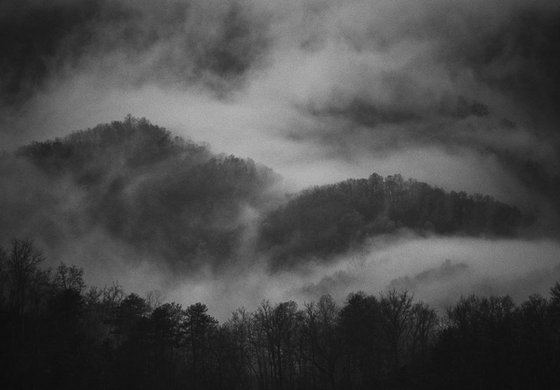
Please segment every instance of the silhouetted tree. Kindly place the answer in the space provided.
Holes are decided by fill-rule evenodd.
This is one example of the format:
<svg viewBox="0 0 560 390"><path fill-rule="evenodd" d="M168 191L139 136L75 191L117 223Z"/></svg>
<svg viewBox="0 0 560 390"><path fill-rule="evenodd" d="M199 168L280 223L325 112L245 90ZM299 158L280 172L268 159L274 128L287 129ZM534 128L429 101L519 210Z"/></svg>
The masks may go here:
<svg viewBox="0 0 560 390"><path fill-rule="evenodd" d="M309 361L310 365L308 369L310 372L308 387L324 389L336 389L341 378L342 338L338 328L339 310L330 294L321 297L317 303L312 302L306 305L304 313L304 318L303 335L306 346L304 350L305 358Z"/></svg>
<svg viewBox="0 0 560 390"><path fill-rule="evenodd" d="M38 265L45 259L33 246L33 243L28 240L18 240L16 239L12 241L11 250L8 257L7 264L7 273L9 282L9 298L10 306L13 312L20 317L22 316L26 307L31 281L38 269Z"/></svg>
<svg viewBox="0 0 560 390"><path fill-rule="evenodd" d="M308 303L300 310L295 302L263 303L253 312L239 309L222 326L213 318L204 304L196 303L184 309L176 303L150 304L136 293L125 294L117 284L104 288L85 288L82 269L62 264L54 271L39 267L43 256L27 241L13 241L10 253L0 252L0 278L5 299L0 301L0 382L1 388L92 389L234 389L357 389L381 388L394 389L520 389L533 388L554 389L560 387L560 284L553 285L549 299L535 294L517 306L510 297L463 297L441 318L427 304L416 302L408 292L391 290L376 297L361 292L350 294L340 309L329 295ZM344 189L361 198L359 188Z"/></svg>
<svg viewBox="0 0 560 390"><path fill-rule="evenodd" d="M211 381L211 346L210 339L216 330L217 326L217 322L214 318L207 314L208 307L200 302L187 307L184 314L183 328L185 343L189 357L189 362L192 381L191 384L194 389L203 388L204 385Z"/></svg>

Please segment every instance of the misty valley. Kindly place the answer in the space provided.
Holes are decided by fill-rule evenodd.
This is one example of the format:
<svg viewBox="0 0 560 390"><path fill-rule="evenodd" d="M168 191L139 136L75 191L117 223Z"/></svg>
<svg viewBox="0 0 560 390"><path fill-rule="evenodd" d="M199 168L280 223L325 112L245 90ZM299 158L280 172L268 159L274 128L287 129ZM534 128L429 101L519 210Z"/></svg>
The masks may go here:
<svg viewBox="0 0 560 390"><path fill-rule="evenodd" d="M197 390L267 390L560 389L560 1L556 0L21 0L0 0L0 389Z"/></svg>
<svg viewBox="0 0 560 390"><path fill-rule="evenodd" d="M60 257L69 242L77 242L95 233L102 235L115 246L127 247L131 261L148 260L161 263L175 272L195 272L206 266L217 271L234 263L266 258L272 271L297 267L309 261L328 263L337 255L359 248L374 236L397 234L405 230L420 235L502 238L514 237L531 228L534 216L487 196L445 191L397 174L384 177L374 173L366 179L351 179L335 184L314 187L294 194L282 192L280 176L271 169L252 161L226 155L215 155L205 146L186 141L145 120L129 117L124 121L98 126L92 129L73 133L65 138L32 143L0 158L2 219L0 230L3 236L31 237L54 257Z"/></svg>
<svg viewBox="0 0 560 390"><path fill-rule="evenodd" d="M397 174L384 177L378 174L314 187L295 192L286 191L281 175L255 161L211 152L210 147L181 138L147 120L130 117L51 140L34 142L0 155L0 365L0 387L8 389L373 389L497 389L557 388L560 384L560 273L557 245L537 208L512 206L486 195L444 190Z"/></svg>

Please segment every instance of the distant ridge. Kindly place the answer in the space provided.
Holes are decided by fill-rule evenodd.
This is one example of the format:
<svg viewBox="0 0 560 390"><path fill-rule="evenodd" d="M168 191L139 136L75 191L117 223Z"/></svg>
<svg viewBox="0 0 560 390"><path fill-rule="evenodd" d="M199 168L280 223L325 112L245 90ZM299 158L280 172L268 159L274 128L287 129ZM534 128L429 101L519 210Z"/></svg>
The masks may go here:
<svg viewBox="0 0 560 390"><path fill-rule="evenodd" d="M7 236L22 236L38 239L44 247L64 245L64 240L80 241L80 237L97 231L145 258L162 261L186 271L202 264L217 267L235 257L247 225L244 214L247 208L261 210L270 202L269 188L277 182L278 176L271 170L248 159L214 154L206 147L174 136L163 128L153 125L145 119L129 118L74 133L61 139L33 143L17 150L14 156L4 158L0 163L2 171L6 171L1 184L3 188L12 188L12 194L6 193L0 196L0 231ZM24 182L17 176L24 172L33 179Z"/></svg>
<svg viewBox="0 0 560 390"><path fill-rule="evenodd" d="M303 191L281 207L267 215L262 224L261 249L268 252L272 251L277 266L296 261L301 258L323 258L349 250L352 245L362 243L370 236L393 233L402 228L411 229L416 232L447 235L491 236L513 237L524 221L520 211L516 208L479 194L469 195L464 192L449 192L412 179L404 180L400 174L383 177L374 173L367 179L351 179L335 184L317 187Z"/></svg>
<svg viewBox="0 0 560 390"><path fill-rule="evenodd" d="M214 154L207 147L172 135L169 131L146 120L129 116L124 120L73 133L64 138L32 143L0 158L0 185L7 190L0 195L0 232L4 237L19 236L37 239L42 246L56 250L70 242L79 244L81 238L99 231L108 240L130 249L131 256L165 263L176 269L187 271L203 266L220 267L248 256L271 258L273 269L293 266L309 260L324 261L363 243L375 235L395 233L404 228L423 234L512 237L526 221L519 210L487 196L445 191L421 182L395 175L383 177L373 173L368 179L350 179L339 183L308 189L287 198L273 189L279 178L273 171L248 159Z"/></svg>

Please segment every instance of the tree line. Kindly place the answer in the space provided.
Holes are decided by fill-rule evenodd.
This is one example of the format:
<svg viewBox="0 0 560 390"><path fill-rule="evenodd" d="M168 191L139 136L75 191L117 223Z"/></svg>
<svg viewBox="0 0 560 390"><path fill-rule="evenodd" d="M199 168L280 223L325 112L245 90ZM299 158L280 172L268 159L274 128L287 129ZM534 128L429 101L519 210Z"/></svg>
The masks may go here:
<svg viewBox="0 0 560 390"><path fill-rule="evenodd" d="M5 237L23 235L37 238L57 249L64 245L68 230L79 237L98 229L149 257L164 262L178 273L196 271L200 258L205 258L205 264L217 269L243 255L238 250L250 232L256 231L254 255L264 254L272 260L273 269L286 269L313 258L322 261L359 246L376 235L393 233L401 229L409 229L419 234L482 236L513 236L531 221L517 209L487 196L446 191L396 174L384 177L374 173L368 179L355 179L313 188L287 196L276 189L280 179L273 171L249 159L214 154L208 147L175 136L169 131L146 120L128 116L123 120L72 133L64 138L32 143L0 157L0 186L7 189L0 196L0 234ZM260 216L256 223L248 214Z"/></svg>
<svg viewBox="0 0 560 390"><path fill-rule="evenodd" d="M267 214L261 225L260 246L262 250L272 253L278 267L297 262L304 258L315 257L322 259L347 251L354 245L359 245L372 236L391 233L404 228L423 234L511 237L517 234L518 230L531 222L531 218L523 215L518 208L500 202L489 196L477 194L469 195L464 192L446 191L412 179L405 180L400 174L383 177L374 173L367 179L350 179L339 183L311 188L296 195L283 206Z"/></svg>
<svg viewBox="0 0 560 390"><path fill-rule="evenodd" d="M553 286L548 297L536 295L517 305L508 297L463 297L443 315L423 302L416 302L409 292L392 290L376 296L360 292L350 294L340 306L328 295L300 306L292 301L276 303L264 301L253 311L238 309L222 324L211 316L203 302L184 307L177 303L161 303L156 294L141 295L125 292L116 284L102 288L85 286L82 269L62 263L53 270L42 267L43 257L30 241L14 240L0 255L0 387L7 389L272 389L494 389L558 388L560 381L560 283Z"/></svg>

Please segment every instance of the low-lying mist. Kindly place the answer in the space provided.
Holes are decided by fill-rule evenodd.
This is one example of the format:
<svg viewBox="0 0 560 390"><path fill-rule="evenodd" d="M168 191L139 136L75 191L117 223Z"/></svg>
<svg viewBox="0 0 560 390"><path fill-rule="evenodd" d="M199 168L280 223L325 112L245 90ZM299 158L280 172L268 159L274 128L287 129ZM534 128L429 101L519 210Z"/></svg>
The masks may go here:
<svg viewBox="0 0 560 390"><path fill-rule="evenodd" d="M254 308L261 300L306 302L330 293L340 302L351 292L362 290L372 294L387 289L406 289L441 309L465 293L510 294L516 299L543 292L560 276L560 245L547 230L531 228L537 218L487 196L450 192L393 174L385 178L375 173L364 179L353 179L292 194L285 194L281 178L270 169L251 160L215 154L206 146L182 139L144 119L129 118L76 133L62 139L32 143L0 157L0 244L7 247L11 238L32 239L47 258L46 266L55 266L61 262L83 267L89 285L103 286L119 282L126 290L144 293L156 290L165 298L183 304L202 301L221 319L240 306Z"/></svg>
<svg viewBox="0 0 560 390"><path fill-rule="evenodd" d="M238 263L218 273L206 269L178 278L167 270L149 262L133 265L114 258L106 264L94 262L85 265L87 280L99 285L116 279L126 290L140 292L159 291L164 300L175 301L184 305L199 302L207 304L211 313L221 320L228 318L235 309L241 306L253 311L263 299L273 302L293 300L301 304L317 300L321 295L330 294L341 304L349 293L360 291L375 294L392 289L409 291L419 300L424 301L442 311L461 297L471 294L484 295L510 295L518 303L533 294L547 295L551 286L560 279L560 242L553 240L537 240L423 237L405 233L397 237L382 237L374 239L368 246L359 252L345 254L329 264L311 263L297 270L270 273L266 266L266 258L254 263Z"/></svg>

